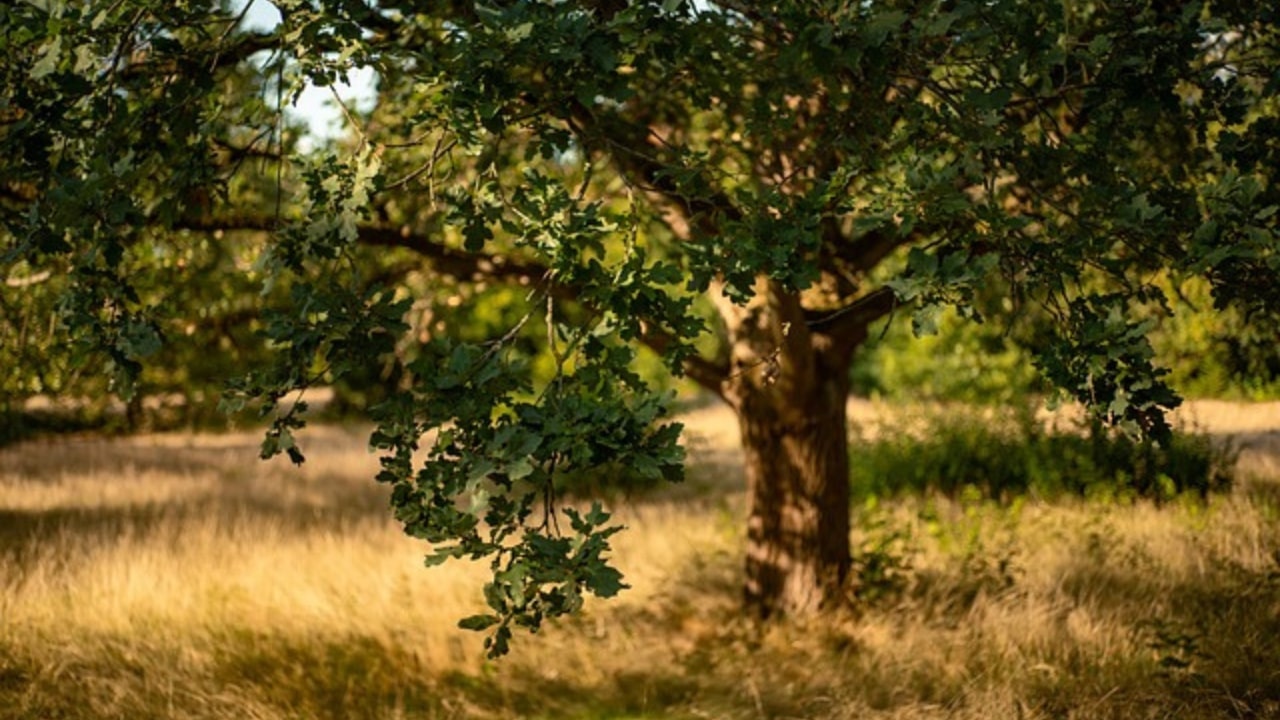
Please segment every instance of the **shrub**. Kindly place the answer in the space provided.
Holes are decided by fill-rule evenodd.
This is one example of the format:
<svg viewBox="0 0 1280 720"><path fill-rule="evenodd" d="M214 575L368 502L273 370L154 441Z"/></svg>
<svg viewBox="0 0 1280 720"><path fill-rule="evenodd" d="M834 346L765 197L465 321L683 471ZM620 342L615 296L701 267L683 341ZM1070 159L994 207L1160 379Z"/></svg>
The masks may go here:
<svg viewBox="0 0 1280 720"><path fill-rule="evenodd" d="M851 482L855 498L935 491L952 496L974 491L987 498L1005 501L1027 494L1048 497L1070 494L1104 498L1147 497L1161 500L1192 491L1202 495L1230 488L1236 453L1231 447L1215 442L1205 434L1180 431L1166 447L1135 441L1097 426L1060 431L1050 430L1031 412L1018 410L1001 419L985 418L971 410L937 411L880 428L874 439L864 439L854 447L851 459Z"/></svg>
<svg viewBox="0 0 1280 720"><path fill-rule="evenodd" d="M1044 390L1044 384L1033 364L1034 348L1042 344L1046 318L1031 307L1014 312L1009 290L992 285L978 299L983 314L994 316L1014 314L1013 324L968 322L949 309L939 317L936 334L914 338L907 312L889 322L857 353L850 371L855 393L898 401L940 400L986 405L1008 404ZM1280 398L1280 353L1273 332L1236 310L1215 308L1208 283L1194 278L1178 282L1161 275L1155 280L1169 296L1179 298L1173 314L1157 308L1145 308L1146 318L1157 323L1150 339L1159 364L1169 369L1168 383L1185 396L1259 401Z"/></svg>

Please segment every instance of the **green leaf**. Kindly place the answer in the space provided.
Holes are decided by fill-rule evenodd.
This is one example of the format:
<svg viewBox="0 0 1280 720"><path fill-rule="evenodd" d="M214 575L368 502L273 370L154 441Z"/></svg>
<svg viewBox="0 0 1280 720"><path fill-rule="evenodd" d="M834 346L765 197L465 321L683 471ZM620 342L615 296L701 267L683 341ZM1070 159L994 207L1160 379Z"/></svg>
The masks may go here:
<svg viewBox="0 0 1280 720"><path fill-rule="evenodd" d="M596 596L604 598L614 597L622 590L630 587L622 582L623 576L619 571L611 567L601 565L593 570L588 579L587 586Z"/></svg>
<svg viewBox="0 0 1280 720"><path fill-rule="evenodd" d="M30 79L39 80L53 73L57 68L61 59L62 41L62 36L55 36L51 42L44 48L39 60L33 65L29 72Z"/></svg>
<svg viewBox="0 0 1280 720"><path fill-rule="evenodd" d="M942 308L935 304L926 304L917 309L912 315L912 326L913 334L917 337L931 336L938 334L938 323L941 316Z"/></svg>
<svg viewBox="0 0 1280 720"><path fill-rule="evenodd" d="M499 623L500 619L496 616L489 614L479 614L460 619L457 624L459 628L474 631L483 631Z"/></svg>
<svg viewBox="0 0 1280 720"><path fill-rule="evenodd" d="M873 16L863 29L863 33L869 45L874 46L883 45L890 35L898 31L908 20L906 13L894 10L881 12Z"/></svg>

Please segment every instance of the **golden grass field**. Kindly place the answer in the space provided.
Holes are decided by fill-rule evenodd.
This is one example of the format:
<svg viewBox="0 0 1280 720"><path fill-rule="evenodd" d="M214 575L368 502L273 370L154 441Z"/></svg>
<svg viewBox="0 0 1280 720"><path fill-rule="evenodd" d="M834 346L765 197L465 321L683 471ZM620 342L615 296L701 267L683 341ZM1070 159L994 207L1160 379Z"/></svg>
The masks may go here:
<svg viewBox="0 0 1280 720"><path fill-rule="evenodd" d="M0 451L0 718L1280 718L1280 405L1197 404L1190 409L1204 428L1239 438L1246 477L1229 495L1169 503L1021 502L1008 506L916 496L858 510L854 547L879 549L891 581L867 586L857 611L839 619L754 625L737 615L743 505L732 418L720 407L688 414L694 461L687 486L617 507L629 530L615 538L615 559L633 588L533 637L519 636L511 657L485 662L479 636L454 628L455 620L478 610L483 567L422 568L423 548L392 523L363 430L320 426L302 436L310 459L302 469L257 461L253 433L36 441ZM859 402L854 416L870 425L886 410Z"/></svg>

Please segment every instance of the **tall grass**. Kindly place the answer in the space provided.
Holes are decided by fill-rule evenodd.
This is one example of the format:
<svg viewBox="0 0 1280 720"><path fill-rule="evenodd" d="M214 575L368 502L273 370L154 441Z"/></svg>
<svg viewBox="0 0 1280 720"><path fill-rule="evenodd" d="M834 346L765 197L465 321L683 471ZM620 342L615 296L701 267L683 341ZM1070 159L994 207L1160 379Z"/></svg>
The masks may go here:
<svg viewBox="0 0 1280 720"><path fill-rule="evenodd" d="M854 533L861 598L845 617L755 625L738 614L743 507L737 471L720 464L702 492L630 502L617 513L630 530L616 537L615 557L632 588L611 602L589 604L583 616L519 640L511 656L495 664L483 660L479 637L453 627L457 619L478 610L482 569L461 564L422 569L423 548L393 526L360 431L322 428L313 433L304 469L254 462L253 436L162 436L112 441L79 440L26 444L0 452L0 718L945 718L1280 717L1280 486L1275 478L1255 478L1206 501L1100 503L1078 498L999 504L929 491L859 505ZM715 446L698 459L724 459Z"/></svg>

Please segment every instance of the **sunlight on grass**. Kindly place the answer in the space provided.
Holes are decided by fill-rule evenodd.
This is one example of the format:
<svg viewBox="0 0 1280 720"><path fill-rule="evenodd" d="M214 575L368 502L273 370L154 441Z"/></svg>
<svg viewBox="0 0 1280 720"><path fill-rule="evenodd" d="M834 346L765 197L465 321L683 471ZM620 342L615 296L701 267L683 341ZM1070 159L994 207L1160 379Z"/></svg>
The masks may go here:
<svg viewBox="0 0 1280 720"><path fill-rule="evenodd" d="M534 637L519 637L511 656L495 664L483 660L479 636L455 629L455 620L479 610L484 568L458 563L426 571L422 545L404 536L390 518L384 490L369 480L376 465L361 430L319 427L309 436L308 461L302 469L254 461L256 438L250 435L144 437L123 441L77 440L31 443L0 452L0 718L463 718L470 717L619 718L1265 717L1280 715L1280 478L1260 475L1209 501L1098 503L1074 498L1005 504L928 494L865 504L854 516L860 600L841 618L755 625L738 616L743 503L720 415L705 409L691 416L697 440L692 489L623 504L617 516L630 530L616 537L614 554L632 589ZM1271 433L1261 422L1243 432Z"/></svg>

